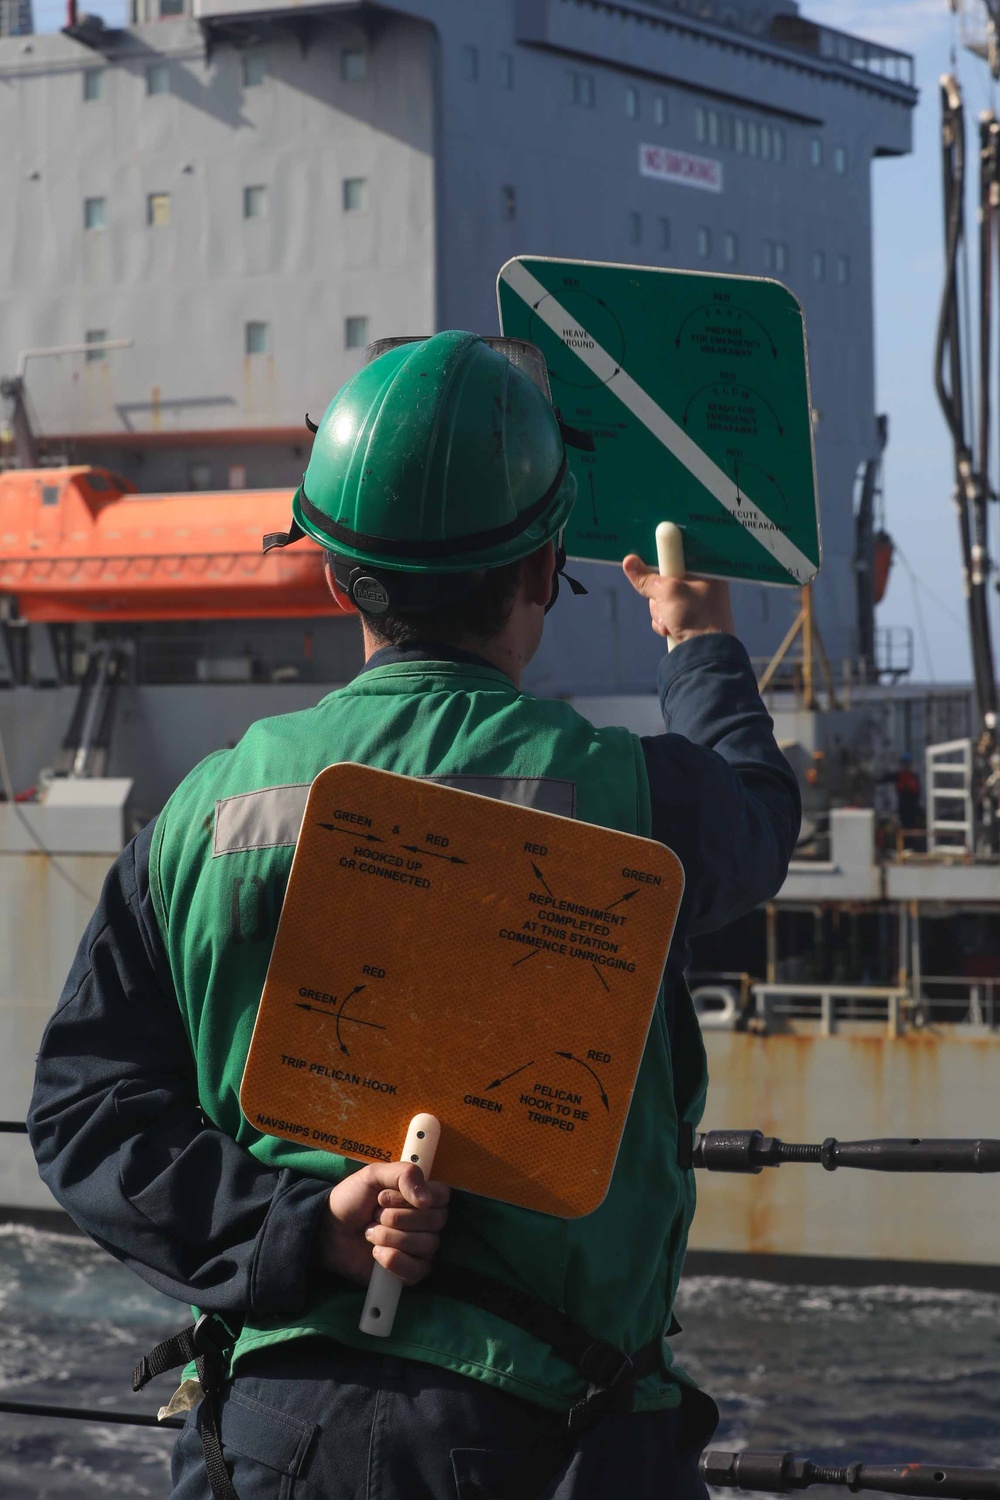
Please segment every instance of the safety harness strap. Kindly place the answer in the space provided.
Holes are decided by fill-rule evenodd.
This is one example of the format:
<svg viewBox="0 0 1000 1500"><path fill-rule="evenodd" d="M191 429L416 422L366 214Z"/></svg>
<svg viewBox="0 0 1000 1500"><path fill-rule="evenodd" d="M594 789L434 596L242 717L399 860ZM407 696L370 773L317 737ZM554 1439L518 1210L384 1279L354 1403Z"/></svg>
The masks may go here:
<svg viewBox="0 0 1000 1500"><path fill-rule="evenodd" d="M630 1356L608 1341L597 1338L540 1298L470 1269L452 1266L435 1269L410 1292L433 1292L475 1305L530 1333L578 1371L587 1384L587 1394L565 1414L557 1416L536 1441L487 1489L480 1489L481 1500L531 1500L568 1464L580 1436L606 1415L633 1409L636 1381L663 1368L662 1339L654 1339ZM218 1398L224 1379L226 1353L233 1340L218 1317L204 1313L197 1324L162 1342L140 1360L133 1373L133 1389L139 1391L151 1378L194 1359L204 1394L197 1418L213 1500L238 1500L224 1461L218 1415ZM672 1320L670 1332L678 1331Z"/></svg>
<svg viewBox="0 0 1000 1500"><path fill-rule="evenodd" d="M197 1423L213 1500L239 1500L225 1464L219 1424L218 1399L225 1379L226 1353L233 1341L225 1327L213 1314L203 1314L195 1324L159 1344L139 1361L133 1372L133 1390L138 1391L158 1375L194 1360L204 1397L198 1409Z"/></svg>
<svg viewBox="0 0 1000 1500"><path fill-rule="evenodd" d="M414 1290L424 1289L471 1303L521 1328L548 1345L589 1383L586 1395L563 1416L559 1416L523 1454L485 1489L478 1489L482 1500L526 1500L538 1494L568 1464L580 1436L607 1414L632 1410L637 1379L663 1368L662 1341L659 1336L630 1356L606 1340L598 1339L550 1305L533 1295L466 1268L452 1266L433 1270Z"/></svg>

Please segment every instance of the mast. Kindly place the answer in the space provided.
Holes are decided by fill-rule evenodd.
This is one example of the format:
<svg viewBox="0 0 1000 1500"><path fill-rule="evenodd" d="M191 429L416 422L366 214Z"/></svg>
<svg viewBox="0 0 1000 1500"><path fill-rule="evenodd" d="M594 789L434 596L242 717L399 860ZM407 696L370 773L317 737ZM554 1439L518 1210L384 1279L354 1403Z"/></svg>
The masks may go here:
<svg viewBox="0 0 1000 1500"><path fill-rule="evenodd" d="M992 573L988 542L987 501L996 497L989 480L991 352L993 289L1000 250L1000 124L992 111L985 112L980 119L980 269L978 291L978 392L965 390L962 327L960 264L965 248L964 199L967 164L967 150L962 93L956 76L943 75L941 81L945 254L945 280L938 322L934 366L936 392L952 438L955 466L954 502L958 520L974 684L979 722L977 792L981 823L990 849L997 849L1000 826L1000 748L997 737L998 701L987 592ZM975 404L977 425L970 431L969 412ZM1000 14L1000 0L990 2Z"/></svg>

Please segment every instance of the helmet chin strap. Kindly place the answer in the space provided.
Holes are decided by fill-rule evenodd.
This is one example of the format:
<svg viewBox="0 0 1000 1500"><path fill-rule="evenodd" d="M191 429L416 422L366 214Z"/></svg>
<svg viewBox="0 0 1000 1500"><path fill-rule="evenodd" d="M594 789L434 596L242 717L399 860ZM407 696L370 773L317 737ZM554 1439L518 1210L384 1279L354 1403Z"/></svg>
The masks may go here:
<svg viewBox="0 0 1000 1500"><path fill-rule="evenodd" d="M582 583L565 573L565 567L567 560L566 550L561 532L556 542L555 557L555 567L550 598L545 608L546 615L553 608L559 595L560 577L565 578L575 596L585 595L589 592Z"/></svg>

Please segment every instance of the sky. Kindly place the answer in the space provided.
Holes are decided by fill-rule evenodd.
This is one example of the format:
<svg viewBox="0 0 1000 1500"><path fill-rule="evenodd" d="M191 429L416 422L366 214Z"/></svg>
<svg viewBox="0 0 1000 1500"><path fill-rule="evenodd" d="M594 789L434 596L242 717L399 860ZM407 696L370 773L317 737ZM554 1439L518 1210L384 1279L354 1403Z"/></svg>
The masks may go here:
<svg viewBox="0 0 1000 1500"><path fill-rule="evenodd" d="M914 635L916 681L967 681L971 674L956 520L952 504L953 453L932 385L933 348L943 269L938 75L950 69L954 51L969 113L967 128L973 132L976 113L996 102L986 64L962 49L959 21L950 14L948 0L801 0L801 11L812 19L915 54L920 101L914 115L914 152L910 157L876 161L871 167L874 213L877 410L890 416L890 440L885 462L885 521L898 549L886 596L876 615L878 626L910 626ZM37 29L53 31L65 22L63 0L34 0ZM125 0L80 0L80 7L102 14L108 24L124 24ZM1000 506L991 506L991 550L1000 554ZM1000 599L992 589L995 654L1000 658ZM975 241L975 211L970 202L966 229ZM1000 376L994 384L996 421L1000 421Z"/></svg>
<svg viewBox="0 0 1000 1500"><path fill-rule="evenodd" d="M890 433L884 473L887 527L898 548L885 600L876 613L878 626L907 625L914 630L917 680L938 682L968 680L971 674L956 518L952 504L953 450L933 389L933 352L943 273L939 74L952 70L953 51L967 106L967 132L974 132L977 113L997 102L986 64L961 47L961 28L945 0L804 0L802 9L810 18L914 54L920 101L914 115L914 152L910 157L875 161L872 167L874 227L877 410L889 413ZM995 557L1000 547L1000 518L994 505L991 509L991 547ZM993 590L994 653L1000 654L1000 608ZM970 201L965 228L975 244L975 209ZM994 421L1000 420L1000 378L994 378Z"/></svg>

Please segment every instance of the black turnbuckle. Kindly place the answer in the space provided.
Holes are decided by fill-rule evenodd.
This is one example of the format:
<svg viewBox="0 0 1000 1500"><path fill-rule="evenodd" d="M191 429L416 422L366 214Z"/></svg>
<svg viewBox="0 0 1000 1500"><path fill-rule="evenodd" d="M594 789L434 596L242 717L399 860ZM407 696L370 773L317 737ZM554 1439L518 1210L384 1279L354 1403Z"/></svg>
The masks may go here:
<svg viewBox="0 0 1000 1500"><path fill-rule="evenodd" d="M717 1130L696 1135L691 1152L691 1166L711 1171L752 1174L787 1163L815 1163L832 1172L841 1167L890 1172L973 1173L1000 1173L1000 1139L950 1139L894 1138L841 1142L831 1136L819 1144L788 1143L759 1131Z"/></svg>
<svg viewBox="0 0 1000 1500"><path fill-rule="evenodd" d="M1000 1500L1000 1470L963 1468L947 1465L919 1464L883 1465L854 1462L842 1467L818 1464L788 1453L746 1450L739 1452L708 1450L701 1458L698 1469L708 1486L787 1493L814 1485L841 1485L854 1492L866 1490L918 1497L938 1496L945 1500Z"/></svg>

